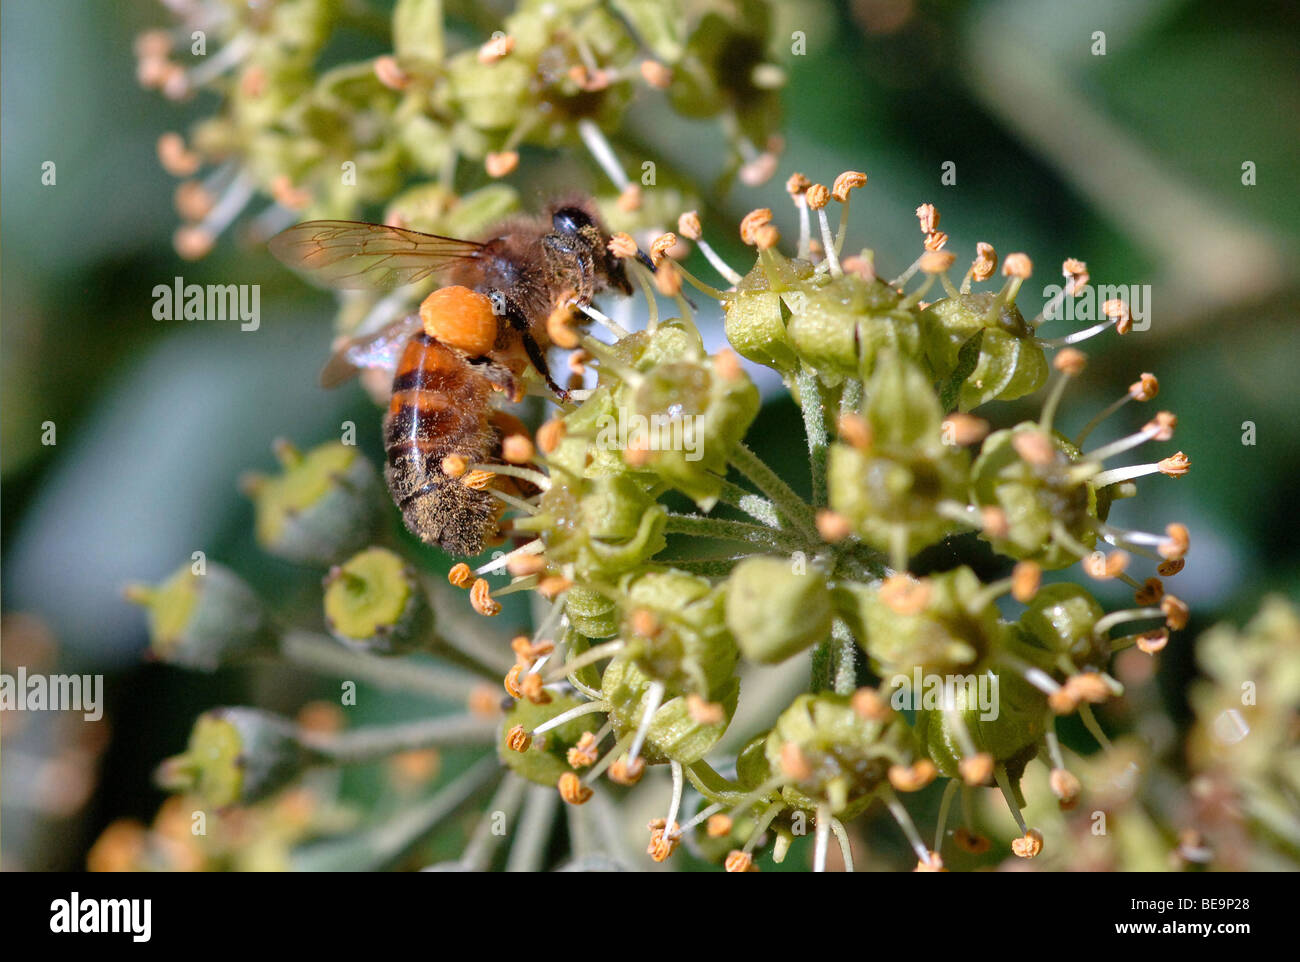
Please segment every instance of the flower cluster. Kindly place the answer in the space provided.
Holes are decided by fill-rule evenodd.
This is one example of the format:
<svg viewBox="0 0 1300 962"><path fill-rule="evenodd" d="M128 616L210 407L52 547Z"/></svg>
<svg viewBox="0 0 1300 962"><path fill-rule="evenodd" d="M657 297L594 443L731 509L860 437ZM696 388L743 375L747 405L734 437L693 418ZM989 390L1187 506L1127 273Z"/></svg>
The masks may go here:
<svg viewBox="0 0 1300 962"><path fill-rule="evenodd" d="M253 708L221 709L198 720L188 751L162 766L160 780L213 806L264 805L315 771L414 750L495 744L497 754L403 816L407 843L505 769L488 811L524 812L511 864L539 865L557 797L575 811L610 812L605 781L630 787L661 766L665 798L646 839L649 859L665 862L681 844L730 871L752 871L767 850L779 862L812 823L815 868L826 867L832 835L851 867L850 822L878 808L895 818L921 870L940 870L953 853L989 850L970 814L980 788L999 791L1019 830L1010 851L1031 859L1053 842L1023 818L1026 766L1041 758L1060 809L1075 807L1085 789L1056 736L1056 719L1076 714L1110 757L1114 751L1092 709L1124 691L1110 667L1116 651L1158 652L1188 620L1188 607L1164 585L1183 568L1190 537L1181 523L1150 533L1111 524L1109 510L1147 475L1183 476L1190 463L1180 451L1143 464L1113 464L1136 446L1170 442L1177 418L1160 410L1122 439L1089 447L1091 431L1130 402L1151 406L1159 384L1149 372L1072 438L1056 427L1069 386L1087 367L1078 342L1133 325L1125 303L1109 302L1095 327L1049 339L1039 331L1058 303L1029 318L1018 302L1034 263L981 242L960 278L933 205L919 207L920 252L897 277L880 276L872 250L848 251L850 202L868 176L848 170L827 186L794 174L785 184L800 230L787 247L768 208L749 213L738 230L756 258L747 272L732 269L709 243L696 211L649 239L648 269L629 230L665 213L612 173L620 197L605 211L651 211L642 223L611 216L611 250L647 294L648 321L634 329L578 304L612 339L564 328L574 380L556 412L497 462L473 467L522 483L486 489L502 502L501 551L484 564L457 563L446 576L480 617L499 618L510 594L534 597L535 629L494 647L490 622L467 623L456 595L428 576L429 561L392 536L375 470L349 446L329 443L304 454L280 444L281 475L247 480L264 549L323 571L322 635L285 628L234 574L213 566L131 594L148 607L156 656L202 670L252 657L279 657L377 685L460 701L465 712L397 725L320 734ZM223 53L186 72L157 35L141 40L141 75L175 96L207 83L223 85L227 106L169 160L219 164L236 198L269 189L286 217L352 214L360 203L395 196L389 220L454 234L502 213L495 185L457 197L449 164L472 157L496 177L515 170L519 146L585 143L607 169L619 167L600 131L616 122L637 83L663 89L682 113L727 116L748 180L771 173L776 158L752 147L772 111L757 26L708 9L687 30L667 29L655 3L527 3L485 44L453 54L429 3L400 0L394 18L394 55L314 76L328 3L301 1L219 19ZM761 405L744 360L776 370L803 414L812 497L803 497L744 443ZM720 752L754 664L803 673L811 657L811 684L787 704L763 705L766 727L735 752ZM987 583L968 565L930 573L916 561L924 550L966 532L1007 558L1007 576ZM1132 588L1134 605L1108 613L1082 583L1043 578L1069 568ZM934 844L926 843L899 797L944 781ZM1047 388L1038 418L1004 427L970 413ZM686 289L718 304L731 349L706 351ZM331 187L341 157L365 166L368 195ZM477 831L458 868L490 865L495 835ZM677 256L692 244L718 273L721 287L697 278ZM1068 259L1061 300L1087 288L1087 265ZM229 218L229 193L203 215L205 236ZM398 193L409 171L436 179ZM570 836L589 839L598 829L579 821ZM958 794L964 825L948 830Z"/></svg>

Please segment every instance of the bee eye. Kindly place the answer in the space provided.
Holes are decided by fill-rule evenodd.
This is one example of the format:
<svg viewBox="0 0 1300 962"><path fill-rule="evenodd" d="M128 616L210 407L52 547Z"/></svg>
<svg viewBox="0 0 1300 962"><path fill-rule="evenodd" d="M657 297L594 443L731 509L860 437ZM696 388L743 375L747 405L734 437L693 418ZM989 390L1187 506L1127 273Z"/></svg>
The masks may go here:
<svg viewBox="0 0 1300 962"><path fill-rule="evenodd" d="M554 212L552 219L553 227L557 232L573 234L579 233L583 228L592 226L592 219L585 211L574 207L565 207Z"/></svg>

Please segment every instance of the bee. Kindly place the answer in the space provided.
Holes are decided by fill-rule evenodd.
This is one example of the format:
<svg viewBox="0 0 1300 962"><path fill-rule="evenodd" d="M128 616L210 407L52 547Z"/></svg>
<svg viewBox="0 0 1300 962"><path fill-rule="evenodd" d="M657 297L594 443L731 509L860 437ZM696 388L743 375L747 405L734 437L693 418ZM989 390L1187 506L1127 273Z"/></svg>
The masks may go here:
<svg viewBox="0 0 1300 962"><path fill-rule="evenodd" d="M541 216L508 220L482 240L463 240L378 224L343 221L308 221L288 229L270 240L270 251L285 264L328 286L346 289L388 290L436 276L447 283L424 300L418 313L402 317L377 332L345 342L322 369L321 385L333 388L363 368L393 369L392 391L383 424L387 485L408 529L423 541L456 556L476 556L496 533L506 504L489 490L518 495L527 483L486 471L464 470L466 465L502 463L502 439L524 430L517 418L491 404L497 392L514 402L522 399L522 379L531 365L561 401L568 393L553 381L547 362L547 318L566 303L587 304L604 290L632 293L623 263L608 251L609 236L589 200L574 198L549 205Z"/></svg>

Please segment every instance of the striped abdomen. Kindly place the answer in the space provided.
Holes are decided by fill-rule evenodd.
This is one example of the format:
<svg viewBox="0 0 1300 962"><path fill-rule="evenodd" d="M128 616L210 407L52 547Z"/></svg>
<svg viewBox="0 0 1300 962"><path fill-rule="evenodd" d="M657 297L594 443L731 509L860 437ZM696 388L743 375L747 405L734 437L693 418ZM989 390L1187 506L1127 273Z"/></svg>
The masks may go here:
<svg viewBox="0 0 1300 962"><path fill-rule="evenodd" d="M498 434L488 419L492 384L462 355L420 331L407 343L394 375L393 391L384 425L387 483L409 529L424 541L457 555L479 554L486 538L495 530L499 502L488 491L476 490L442 473L443 458L457 453L471 463L489 461L498 443Z"/></svg>

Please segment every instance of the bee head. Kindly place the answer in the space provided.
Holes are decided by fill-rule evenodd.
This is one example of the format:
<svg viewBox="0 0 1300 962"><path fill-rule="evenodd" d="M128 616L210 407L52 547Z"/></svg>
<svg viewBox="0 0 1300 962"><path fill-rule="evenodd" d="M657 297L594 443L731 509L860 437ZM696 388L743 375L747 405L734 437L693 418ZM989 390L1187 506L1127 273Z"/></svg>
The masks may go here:
<svg viewBox="0 0 1300 962"><path fill-rule="evenodd" d="M582 236L595 225L593 218L588 212L579 207L573 206L564 206L554 211L552 215L552 226L556 232L564 234Z"/></svg>

